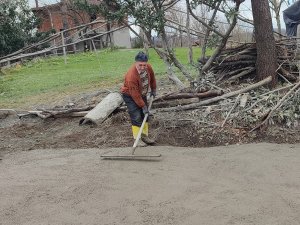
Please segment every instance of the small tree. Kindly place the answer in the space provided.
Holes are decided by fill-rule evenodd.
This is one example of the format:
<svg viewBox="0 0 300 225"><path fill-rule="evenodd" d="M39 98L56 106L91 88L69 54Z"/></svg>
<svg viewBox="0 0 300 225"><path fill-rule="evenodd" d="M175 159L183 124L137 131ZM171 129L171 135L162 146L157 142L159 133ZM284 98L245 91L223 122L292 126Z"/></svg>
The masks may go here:
<svg viewBox="0 0 300 225"><path fill-rule="evenodd" d="M103 0L101 6L102 14L112 21L122 23L126 25L131 29L132 29L128 23L129 22L123 19L128 16L134 18L134 23L142 29L144 38L138 34L136 35L143 39L144 43L149 46L154 48L154 49L164 62L167 68L169 78L180 88L184 87L183 83L180 81L172 70L173 65L176 66L189 81L193 80L190 73L179 61L176 57L175 53L169 43L165 27L166 21L166 11L175 4L179 2L177 0L109 0ZM159 49L155 46L151 35L152 31L155 31L162 41L163 48ZM131 31L135 32L134 30Z"/></svg>
<svg viewBox="0 0 300 225"><path fill-rule="evenodd" d="M0 57L13 52L20 49L25 46L31 43L32 39L35 35L33 29L37 26L37 22L38 22L36 18L31 11L27 0L2 0L0 6Z"/></svg>
<svg viewBox="0 0 300 225"><path fill-rule="evenodd" d="M281 14L280 12L282 4L286 1L284 0L269 0L270 6L270 7L274 12L276 21L279 34L282 34L281 27L281 23L280 18Z"/></svg>

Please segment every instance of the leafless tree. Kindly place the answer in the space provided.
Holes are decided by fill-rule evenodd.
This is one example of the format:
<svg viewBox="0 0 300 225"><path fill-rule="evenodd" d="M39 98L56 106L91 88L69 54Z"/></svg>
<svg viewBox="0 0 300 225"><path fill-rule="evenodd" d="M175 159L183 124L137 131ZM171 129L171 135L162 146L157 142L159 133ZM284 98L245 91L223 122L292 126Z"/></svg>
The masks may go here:
<svg viewBox="0 0 300 225"><path fill-rule="evenodd" d="M276 20L278 31L279 34L282 34L281 26L281 22L280 20L281 14L280 12L282 5L286 0L269 0L269 3L270 7L274 13L274 16Z"/></svg>
<svg viewBox="0 0 300 225"><path fill-rule="evenodd" d="M211 32L219 36L217 37L221 39L217 42L219 43L217 47L210 58L205 62L202 62L203 64L199 71L198 81L207 73L213 62L220 53L221 51L225 46L229 37L237 22L239 7L243 0L239 1L235 1L235 5L231 10L231 19L230 24L227 30L223 33L216 29L213 25L215 14L218 10L220 7L222 1L213 1L213 5L211 5L211 1L201 1L201 3L207 5L213 9L215 9L214 12L211 17L210 23L206 23L206 21L196 16L193 11L191 1L187 0L186 1L186 3L191 14L196 20L205 26L207 30L207 34L211 33Z"/></svg>

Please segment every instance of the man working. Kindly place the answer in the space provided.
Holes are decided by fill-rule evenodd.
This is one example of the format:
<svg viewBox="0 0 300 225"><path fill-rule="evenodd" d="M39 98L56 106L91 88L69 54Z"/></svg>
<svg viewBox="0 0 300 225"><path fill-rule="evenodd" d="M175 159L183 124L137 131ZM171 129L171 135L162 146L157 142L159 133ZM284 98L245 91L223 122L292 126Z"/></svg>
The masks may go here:
<svg viewBox="0 0 300 225"><path fill-rule="evenodd" d="M131 121L132 127L132 131L134 139L136 139L140 128L142 124L145 114L149 113L147 105L147 99L146 97L149 90L151 90L150 97L153 96L153 99L156 95L156 82L154 73L151 65L147 63L148 59L147 55L143 52L139 52L135 57L135 62L129 69L125 75L125 80L124 84L121 88L121 92L124 100L127 106ZM141 136L142 141L147 144L154 144L155 142L148 137L148 122L146 122Z"/></svg>

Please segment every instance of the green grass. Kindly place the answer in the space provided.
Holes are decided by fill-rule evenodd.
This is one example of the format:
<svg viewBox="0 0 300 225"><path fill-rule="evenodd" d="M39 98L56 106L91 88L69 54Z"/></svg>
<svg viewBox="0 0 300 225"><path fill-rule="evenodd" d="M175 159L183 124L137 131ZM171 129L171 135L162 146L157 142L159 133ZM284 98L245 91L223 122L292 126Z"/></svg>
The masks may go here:
<svg viewBox="0 0 300 225"><path fill-rule="evenodd" d="M67 64L64 63L64 57L54 57L27 62L23 65L4 71L4 74L0 75L0 108L16 107L20 107L37 103L37 102L50 101L60 96L62 97L70 94L111 87L117 84L122 83L124 74L134 61L134 57L139 50L135 49L125 50L127 49L122 49L113 51L107 50L103 50L96 53L92 52L67 56ZM166 69L163 62L151 48L149 62L153 67L157 77L160 78L164 77L166 73ZM187 56L188 48L176 48L175 52L180 62L187 66L188 63ZM195 62L200 53L200 49L195 47L194 52ZM188 66L189 70L193 67Z"/></svg>

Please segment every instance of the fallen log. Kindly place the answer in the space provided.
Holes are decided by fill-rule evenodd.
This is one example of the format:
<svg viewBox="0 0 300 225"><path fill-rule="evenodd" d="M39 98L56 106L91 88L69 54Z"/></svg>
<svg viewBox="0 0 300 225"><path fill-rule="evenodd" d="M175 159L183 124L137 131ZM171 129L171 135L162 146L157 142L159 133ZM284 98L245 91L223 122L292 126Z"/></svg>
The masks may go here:
<svg viewBox="0 0 300 225"><path fill-rule="evenodd" d="M28 113L18 115L21 117L30 115L34 115L39 117L43 119L46 119L52 116L53 115L49 113L45 114L44 115L43 111L33 110L35 111L28 111Z"/></svg>
<svg viewBox="0 0 300 225"><path fill-rule="evenodd" d="M3 119L7 117L12 116L16 117L17 116L17 112L13 109L0 109L0 119Z"/></svg>
<svg viewBox="0 0 300 225"><path fill-rule="evenodd" d="M80 112L84 112L88 111L94 107L95 106L86 106L88 107L76 108L65 109L47 110L34 110L18 113L18 116L21 117L31 115L35 115L43 119L46 119L52 117L56 118L59 117L78 117L83 116L87 113L83 114Z"/></svg>
<svg viewBox="0 0 300 225"><path fill-rule="evenodd" d="M153 103L157 101L159 101L167 97L168 96L179 93L178 91L174 92L171 92L158 97L156 97L153 101Z"/></svg>
<svg viewBox="0 0 300 225"><path fill-rule="evenodd" d="M108 116L123 103L123 99L120 93L116 92L108 94L94 109L93 109L83 118L79 121L79 125L88 124L93 124L98 125L105 121Z"/></svg>
<svg viewBox="0 0 300 225"><path fill-rule="evenodd" d="M294 75L290 73L286 70L284 68L280 67L279 70L281 72L282 76L284 76L287 80L292 81L296 81L297 79L298 78Z"/></svg>
<svg viewBox="0 0 300 225"><path fill-rule="evenodd" d="M78 112L72 112L70 113L57 115L56 117L83 117L87 115L90 111L82 111Z"/></svg>
<svg viewBox="0 0 300 225"><path fill-rule="evenodd" d="M227 93L223 95L219 96L209 99L202 101L198 103L189 104L189 105L173 107L161 109L157 110L160 112L179 111L186 110L195 109L201 106L207 105L218 101L223 100L230 97L243 93L247 92L258 87L265 85L271 82L272 81L272 77L270 76L263 80L256 83L248 86L242 89L237 90L232 92Z"/></svg>

